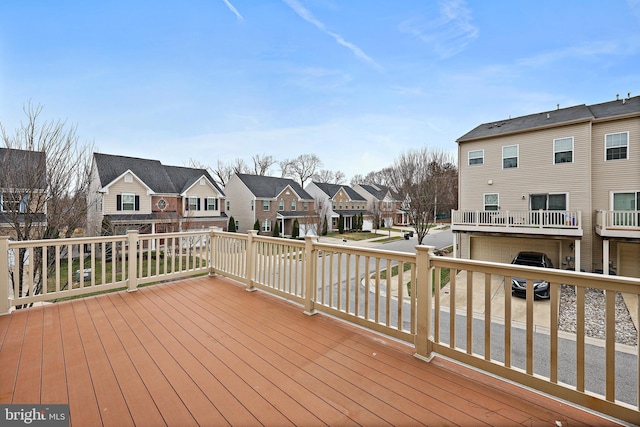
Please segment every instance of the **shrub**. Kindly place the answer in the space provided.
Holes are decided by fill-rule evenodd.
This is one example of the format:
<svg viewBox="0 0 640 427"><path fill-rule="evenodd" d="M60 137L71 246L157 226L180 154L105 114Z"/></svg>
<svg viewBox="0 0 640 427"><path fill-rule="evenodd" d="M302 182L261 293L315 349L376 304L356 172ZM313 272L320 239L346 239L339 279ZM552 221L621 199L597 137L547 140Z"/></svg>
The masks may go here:
<svg viewBox="0 0 640 427"><path fill-rule="evenodd" d="M275 221L275 224L273 228L272 233L273 237L279 237L280 235L279 222L277 221Z"/></svg>
<svg viewBox="0 0 640 427"><path fill-rule="evenodd" d="M295 219L293 223L292 236L293 240L294 239L298 238L299 234L299 223L298 219Z"/></svg>
<svg viewBox="0 0 640 427"><path fill-rule="evenodd" d="M338 229L340 234L343 234L344 232L344 218L342 214L339 215L338 224Z"/></svg>
<svg viewBox="0 0 640 427"><path fill-rule="evenodd" d="M234 219L232 215L229 219L228 228L227 232L236 232L235 220Z"/></svg>
<svg viewBox="0 0 640 427"><path fill-rule="evenodd" d="M260 231L260 225L259 220L256 220L254 224L253 229L257 231Z"/></svg>

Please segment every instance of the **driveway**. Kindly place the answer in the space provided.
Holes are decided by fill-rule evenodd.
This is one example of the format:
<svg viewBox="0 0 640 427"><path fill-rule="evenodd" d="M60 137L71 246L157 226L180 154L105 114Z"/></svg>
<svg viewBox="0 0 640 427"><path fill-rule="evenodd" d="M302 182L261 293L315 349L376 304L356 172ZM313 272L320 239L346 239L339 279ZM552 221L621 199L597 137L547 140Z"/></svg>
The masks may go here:
<svg viewBox="0 0 640 427"><path fill-rule="evenodd" d="M505 293L504 278L492 275L490 286L491 304L491 319L500 320L504 323L505 315ZM485 274L475 272L472 278L472 309L474 314L484 316L486 311L485 302ZM550 300L535 300L534 305L534 312L533 319L536 330L541 327L548 330L550 326ZM467 271L462 271L456 275L455 296L455 308L467 310ZM526 299L514 297L511 301L511 316L514 326L524 328L526 324ZM448 311L450 308L451 294L450 283L440 290L440 302L441 308Z"/></svg>

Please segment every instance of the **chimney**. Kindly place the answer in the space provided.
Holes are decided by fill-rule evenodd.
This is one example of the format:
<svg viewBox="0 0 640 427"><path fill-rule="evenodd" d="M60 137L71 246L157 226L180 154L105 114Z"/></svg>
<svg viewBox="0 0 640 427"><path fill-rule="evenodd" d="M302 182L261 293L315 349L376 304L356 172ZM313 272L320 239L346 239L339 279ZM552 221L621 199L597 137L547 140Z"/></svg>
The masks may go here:
<svg viewBox="0 0 640 427"><path fill-rule="evenodd" d="M619 98L619 94L616 94L616 99L618 102Z"/></svg>
<svg viewBox="0 0 640 427"><path fill-rule="evenodd" d="M557 106L557 110L559 110L560 106L558 102Z"/></svg>
<svg viewBox="0 0 640 427"><path fill-rule="evenodd" d="M547 114L547 119L551 118L550 117L550 115L548 112Z"/></svg>

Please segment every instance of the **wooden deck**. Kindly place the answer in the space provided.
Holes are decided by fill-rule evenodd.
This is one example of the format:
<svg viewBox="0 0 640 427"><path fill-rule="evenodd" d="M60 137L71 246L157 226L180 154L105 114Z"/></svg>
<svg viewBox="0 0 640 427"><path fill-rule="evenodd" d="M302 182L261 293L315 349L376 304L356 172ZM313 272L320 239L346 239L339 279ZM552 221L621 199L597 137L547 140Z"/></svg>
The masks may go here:
<svg viewBox="0 0 640 427"><path fill-rule="evenodd" d="M260 292L247 293L238 283L219 277L201 277L141 288L136 293L119 292L16 311L0 318L0 403L44 404L69 403L72 426L155 426L352 425L553 425L615 425L610 421L558 401L525 390L436 357L430 364L413 357L413 348L322 315L306 316L301 307Z"/></svg>

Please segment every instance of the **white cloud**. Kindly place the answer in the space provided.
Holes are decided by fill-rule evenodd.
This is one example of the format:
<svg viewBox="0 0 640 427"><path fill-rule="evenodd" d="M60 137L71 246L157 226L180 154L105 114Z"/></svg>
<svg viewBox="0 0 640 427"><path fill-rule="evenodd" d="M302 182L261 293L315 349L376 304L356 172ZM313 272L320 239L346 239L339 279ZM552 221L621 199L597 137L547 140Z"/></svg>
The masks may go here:
<svg viewBox="0 0 640 427"><path fill-rule="evenodd" d="M462 0L444 0L440 2L440 15L436 20L426 21L421 18L412 18L401 23L399 29L403 32L411 34L423 42L431 46L438 55L443 58L447 58L455 55L463 50L473 41L478 37L479 30L472 22L472 15L470 11Z"/></svg>
<svg viewBox="0 0 640 427"><path fill-rule="evenodd" d="M331 31L308 10L296 0L282 0L295 11L301 18L310 23L324 33L332 37L336 42L352 51L357 58L371 65L381 72L384 68L372 58L365 53L360 47L346 40L339 34Z"/></svg>

